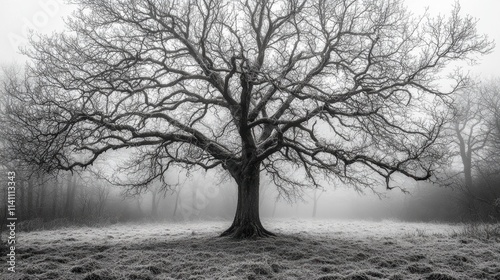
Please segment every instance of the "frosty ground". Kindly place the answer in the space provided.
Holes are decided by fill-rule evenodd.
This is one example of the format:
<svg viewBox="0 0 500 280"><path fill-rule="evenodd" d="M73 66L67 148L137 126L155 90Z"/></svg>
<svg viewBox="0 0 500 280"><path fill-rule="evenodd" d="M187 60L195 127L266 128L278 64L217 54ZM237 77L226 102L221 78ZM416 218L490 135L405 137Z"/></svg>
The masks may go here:
<svg viewBox="0 0 500 280"><path fill-rule="evenodd" d="M237 240L217 237L230 224L226 221L132 224L118 224L105 227L67 228L62 229L19 233L18 238L16 274L6 274L6 263L2 261L2 279L84 279L88 280L111 279L423 279L500 279L500 240L494 236L470 234L462 225L450 225L431 223L407 223L391 221L375 222L371 221L307 220L288 219L284 220L263 220L264 226L276 233L279 237L256 240Z"/></svg>

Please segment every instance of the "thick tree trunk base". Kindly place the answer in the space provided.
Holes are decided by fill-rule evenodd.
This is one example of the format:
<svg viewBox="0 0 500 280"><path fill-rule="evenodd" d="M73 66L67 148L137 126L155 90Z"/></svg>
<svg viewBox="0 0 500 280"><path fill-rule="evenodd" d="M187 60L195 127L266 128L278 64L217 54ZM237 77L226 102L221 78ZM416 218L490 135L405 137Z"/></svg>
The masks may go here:
<svg viewBox="0 0 500 280"><path fill-rule="evenodd" d="M228 237L238 239L253 239L269 237L275 237L275 234L267 230L258 222L248 222L246 223L241 223L237 224L233 223L230 228L223 232L219 237Z"/></svg>
<svg viewBox="0 0 500 280"><path fill-rule="evenodd" d="M247 162L242 169L233 169L232 175L237 183L238 189L238 199L236 213L232 225L219 236L223 237L225 236L237 239L253 239L276 236L276 235L270 232L263 227L260 221L259 210L259 200L260 164L253 162Z"/></svg>

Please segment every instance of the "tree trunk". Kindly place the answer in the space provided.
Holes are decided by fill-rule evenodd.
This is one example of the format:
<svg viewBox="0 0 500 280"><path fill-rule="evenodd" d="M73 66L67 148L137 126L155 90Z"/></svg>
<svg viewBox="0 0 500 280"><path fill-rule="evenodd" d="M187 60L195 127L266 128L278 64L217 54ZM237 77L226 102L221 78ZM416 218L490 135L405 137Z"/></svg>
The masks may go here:
<svg viewBox="0 0 500 280"><path fill-rule="evenodd" d="M200 207L202 205L198 205L198 195L197 197L198 191L198 184L195 182L192 186L192 190L191 209L193 209L193 210L191 214L194 215L198 216L200 212L198 211L203 209L204 208Z"/></svg>
<svg viewBox="0 0 500 280"><path fill-rule="evenodd" d="M314 190L313 199L313 210L312 217L315 218L316 218L317 211L317 207L319 199L321 195L320 193L318 196L317 189Z"/></svg>
<svg viewBox="0 0 500 280"><path fill-rule="evenodd" d="M72 209L71 207L72 205L70 204L72 189L71 179L70 175L68 175L67 180L66 196L65 207L65 212L68 218L71 218Z"/></svg>
<svg viewBox="0 0 500 280"><path fill-rule="evenodd" d="M141 205L141 198L140 196L136 196L135 198L136 204L136 210L137 218L141 218L143 217L143 213Z"/></svg>
<svg viewBox="0 0 500 280"><path fill-rule="evenodd" d="M76 176L72 176L71 174L68 174L67 183L67 189L66 198L65 211L67 216L71 221L73 218L74 204L75 200L76 190Z"/></svg>
<svg viewBox="0 0 500 280"><path fill-rule="evenodd" d="M158 202L156 198L157 194L156 190L152 190L152 202L151 217L153 218L157 218L157 217L158 209L157 211Z"/></svg>
<svg viewBox="0 0 500 280"><path fill-rule="evenodd" d="M58 196L59 184L59 179L60 178L56 177L54 183L54 191L52 199L52 218L55 219L57 215Z"/></svg>
<svg viewBox="0 0 500 280"><path fill-rule="evenodd" d="M313 210L312 217L315 218L316 218L317 208L317 203L318 201L315 197L313 204Z"/></svg>
<svg viewBox="0 0 500 280"><path fill-rule="evenodd" d="M27 195L27 219L31 219L32 218L33 208L33 194L34 190L33 183L33 179L31 176L28 180Z"/></svg>
<svg viewBox="0 0 500 280"><path fill-rule="evenodd" d="M229 229L223 232L220 236L227 236L240 239L247 238L253 238L273 236L276 235L266 230L261 223L259 213L259 178L260 168L259 164L253 164L255 165L245 168L244 172L233 173L233 176L236 180L238 188L238 197L236 213L232 224Z"/></svg>
<svg viewBox="0 0 500 280"><path fill-rule="evenodd" d="M176 190L176 196L174 208L173 215L172 214L173 219L175 219L179 203L180 192L180 188L179 190Z"/></svg>
<svg viewBox="0 0 500 280"><path fill-rule="evenodd" d="M40 188L39 192L39 196L37 210L38 208L37 215L37 216L41 217L45 219L44 212L45 205L46 187L46 180L45 176L41 175L40 174L41 178L39 178L39 188Z"/></svg>

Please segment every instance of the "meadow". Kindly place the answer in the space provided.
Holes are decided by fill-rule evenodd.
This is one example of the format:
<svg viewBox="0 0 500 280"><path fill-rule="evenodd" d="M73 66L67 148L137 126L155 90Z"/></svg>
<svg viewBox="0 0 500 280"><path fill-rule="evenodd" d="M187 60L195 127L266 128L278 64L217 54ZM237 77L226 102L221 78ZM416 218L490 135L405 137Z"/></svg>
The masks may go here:
<svg viewBox="0 0 500 280"><path fill-rule="evenodd" d="M292 219L273 220L263 219L264 226L278 235L274 238L251 240L238 240L217 237L230 224L226 221L199 221L174 223L162 222L117 224L100 227L70 227L51 230L41 230L18 233L16 274L6 273L6 262L1 261L2 279L75 279L96 280L129 279L313 279L321 280L338 279L424 279L437 280L460 279L500 279L500 225L456 225L433 223L412 223L393 221L309 220Z"/></svg>

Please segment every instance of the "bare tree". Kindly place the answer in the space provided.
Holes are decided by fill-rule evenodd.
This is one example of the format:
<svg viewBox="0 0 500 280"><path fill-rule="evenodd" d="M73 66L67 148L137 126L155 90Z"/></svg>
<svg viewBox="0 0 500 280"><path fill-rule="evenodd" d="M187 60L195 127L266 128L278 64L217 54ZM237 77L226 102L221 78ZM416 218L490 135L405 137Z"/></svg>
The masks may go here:
<svg viewBox="0 0 500 280"><path fill-rule="evenodd" d="M172 218L175 219L176 219L176 217L177 211L179 207L180 193L181 192L180 188L176 187L175 186L172 190L172 193L175 193L175 197L174 208L172 215Z"/></svg>
<svg viewBox="0 0 500 280"><path fill-rule="evenodd" d="M468 188L472 188L473 156L480 156L479 153L486 147L491 131L487 126L486 121L483 115L484 104L481 101L481 97L477 93L477 89L472 88L463 92L460 97L456 102L457 114L454 124L455 142L459 149L459 154L463 164L463 171L466 185Z"/></svg>
<svg viewBox="0 0 500 280"><path fill-rule="evenodd" d="M313 208L312 217L315 218L316 218L317 210L317 206L320 198L323 193L324 192L318 193L318 189L315 189L313 193L313 198L312 196L313 204Z"/></svg>
<svg viewBox="0 0 500 280"><path fill-rule="evenodd" d="M470 213L475 213L474 206L474 202L478 200L485 201L480 197L476 196L473 190L473 164L478 162L472 159L478 157L480 152L484 151L490 132L486 127L485 122L482 116L482 104L477 97L476 89L471 88L461 93L459 98L455 101L455 106L457 110L457 115L453 123L454 128L454 141L459 150L460 157L463 167L463 177L459 176L459 180L454 185L459 187L463 195L459 198L465 202Z"/></svg>
<svg viewBox="0 0 500 280"><path fill-rule="evenodd" d="M33 149L33 145L36 145L36 133L33 133L33 129L41 129L33 123L26 104L21 99L24 93L37 94L37 89L36 84L26 77L24 69L16 65L12 65L8 67L2 67L0 74L0 169L8 171L14 171L16 176L19 216L25 219L29 219L43 216L46 203L46 197L47 181L54 178L40 169L40 165L34 161L34 156L28 151ZM27 120L31 124L25 123ZM20 114L24 117L19 118Z"/></svg>
<svg viewBox="0 0 500 280"><path fill-rule="evenodd" d="M494 213L490 212L489 218L496 216L497 221L500 217L500 132L500 79L496 78L488 81L485 81L480 89L480 95L484 105L484 110L483 114L486 120L487 130L490 131L487 145L478 169L478 172L480 176L480 184L483 190L482 195L486 200L488 205L494 210Z"/></svg>
<svg viewBox="0 0 500 280"><path fill-rule="evenodd" d="M78 203L81 207L80 209L80 213L76 213L78 217L83 218L85 219L93 214L92 204L93 200L93 191L92 187L91 187L86 184L81 184L81 186L79 186L80 192L79 190L77 199ZM74 206L75 211L76 210L76 206Z"/></svg>
<svg viewBox="0 0 500 280"><path fill-rule="evenodd" d="M141 188L159 178L172 166L225 169L237 183L238 192L236 215L232 224L222 235L242 238L274 235L262 226L259 216L259 179L262 171L267 173L284 196L300 195L302 187L318 187L332 180L348 183L357 188L374 187L380 177L388 189L392 189L390 177L399 173L417 180L429 179L442 153L435 144L447 115L441 110L445 97L463 86L460 75L449 90L437 86L441 71L452 61L467 59L489 52L493 46L485 36L477 35L475 19L459 16L458 4L449 18L424 16L416 17L406 11L401 1L358 1L352 0L278 1L190 1L122 0L118 1L76 0L78 8L68 23L69 31L34 38L25 53L31 58L29 78L37 81L39 94L24 93L19 99L29 105L30 117L18 113L19 123L28 123L37 144L22 149L47 170L59 169L68 170L90 166L107 151L126 148L133 152L126 168L132 181L127 185Z"/></svg>
<svg viewBox="0 0 500 280"><path fill-rule="evenodd" d="M109 196L110 192L109 188L106 185L102 184L98 184L95 186L97 198L96 204L97 202L97 207L96 212L97 216L101 216Z"/></svg>
<svg viewBox="0 0 500 280"><path fill-rule="evenodd" d="M500 171L500 78L496 78L485 82L481 89L481 96L484 103L484 113L490 134L487 154L485 158L486 165L490 167L490 171L496 174Z"/></svg>
<svg viewBox="0 0 500 280"><path fill-rule="evenodd" d="M152 197L151 204L152 204L151 213L151 217L154 218L158 218L158 206L162 198L165 198L166 194L165 190L158 186L152 186L150 189Z"/></svg>
<svg viewBox="0 0 500 280"><path fill-rule="evenodd" d="M485 207L478 207L476 203L484 204L498 212L500 208L496 205L496 201L500 196L500 188L491 184L492 179L500 169L499 161L498 130L497 124L500 101L500 87L493 81L472 85L461 92L454 101L454 106L456 110L456 116L453 121L453 132L452 141L457 149L463 171L457 175L452 175L459 180L454 180L453 185L460 190L460 199L466 204L470 214L480 217L478 209Z"/></svg>
<svg viewBox="0 0 500 280"><path fill-rule="evenodd" d="M54 219L59 216L58 209L59 201L61 200L59 199L60 193L59 195L60 184L62 187L62 180L59 178L55 178L53 186L53 193L51 194L52 200L51 213L51 217Z"/></svg>
<svg viewBox="0 0 500 280"><path fill-rule="evenodd" d="M65 214L69 219L73 220L74 218L75 203L75 199L77 191L77 180L76 175L68 174L67 175L66 190L65 207L64 205Z"/></svg>

